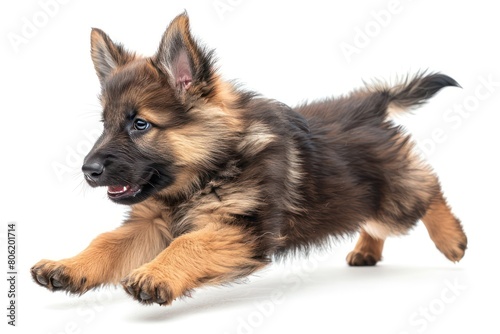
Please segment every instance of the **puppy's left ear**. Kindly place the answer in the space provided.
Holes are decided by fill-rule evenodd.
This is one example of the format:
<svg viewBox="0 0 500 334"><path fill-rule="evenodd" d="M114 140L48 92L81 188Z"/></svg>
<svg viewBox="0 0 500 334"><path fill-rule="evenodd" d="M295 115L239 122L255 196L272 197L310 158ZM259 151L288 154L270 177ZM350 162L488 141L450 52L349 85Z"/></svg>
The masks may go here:
<svg viewBox="0 0 500 334"><path fill-rule="evenodd" d="M152 58L158 68L168 76L171 84L181 95L195 91L202 96L209 94L211 88L214 75L212 56L212 52L207 52L204 48L199 46L193 38L190 32L189 18L185 12L175 18L168 27L163 36L157 54Z"/></svg>
<svg viewBox="0 0 500 334"><path fill-rule="evenodd" d="M102 30L93 27L91 34L91 55L94 66L102 87L106 80L113 72L117 68L134 59L135 55L125 50L121 44L114 43Z"/></svg>

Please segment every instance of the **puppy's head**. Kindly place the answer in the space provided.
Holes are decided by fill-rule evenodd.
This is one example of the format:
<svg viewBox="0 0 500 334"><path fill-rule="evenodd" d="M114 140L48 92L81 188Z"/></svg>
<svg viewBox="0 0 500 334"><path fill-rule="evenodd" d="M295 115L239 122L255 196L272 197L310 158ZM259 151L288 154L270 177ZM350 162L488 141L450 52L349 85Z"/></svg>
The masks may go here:
<svg viewBox="0 0 500 334"><path fill-rule="evenodd" d="M93 187L106 186L110 200L124 204L135 204L155 194L165 195L185 192L204 175L215 169L225 160L231 145L231 139L234 127L224 106L231 93L226 91L214 71L211 54L198 45L190 34L188 17L183 13L173 20L162 37L157 53L151 57L141 57L127 51L120 45L115 43L101 30L93 29L91 35L91 55L102 89L100 98L103 109L102 118L104 125L103 133L85 159L82 169L88 183Z"/></svg>

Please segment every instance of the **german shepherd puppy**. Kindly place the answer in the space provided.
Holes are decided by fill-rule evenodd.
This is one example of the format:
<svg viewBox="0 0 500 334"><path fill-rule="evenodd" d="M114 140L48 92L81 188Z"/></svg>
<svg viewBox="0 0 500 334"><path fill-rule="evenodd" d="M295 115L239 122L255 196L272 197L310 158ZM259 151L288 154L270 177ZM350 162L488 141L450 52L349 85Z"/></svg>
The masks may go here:
<svg viewBox="0 0 500 334"><path fill-rule="evenodd" d="M91 187L107 187L108 198L117 203L131 205L129 218L117 229L99 236L84 250L76 256L58 261L42 260L30 269L35 282L52 291L60 290L78 294L103 285L121 283L128 294L141 303L167 305L177 298L202 285L227 283L248 275L266 266L271 260L290 253L305 252L334 238L360 232L359 241L346 260L350 266L371 266L381 260L384 240L389 236L406 234L421 219L438 249L451 261L459 261L464 255L467 241L460 222L452 213L443 195L437 176L414 152L411 137L389 119L392 112L403 112L422 104L445 86L458 86L456 81L445 75L420 73L392 87L380 84L356 91L347 96L303 104L295 108L241 89L221 79L214 66L213 53L200 45L191 35L187 14L181 14L172 21L163 36L157 53L151 57L142 57L127 51L99 29L93 29L91 35L91 55L102 89L101 96L104 131L86 157L82 169L86 180Z"/></svg>

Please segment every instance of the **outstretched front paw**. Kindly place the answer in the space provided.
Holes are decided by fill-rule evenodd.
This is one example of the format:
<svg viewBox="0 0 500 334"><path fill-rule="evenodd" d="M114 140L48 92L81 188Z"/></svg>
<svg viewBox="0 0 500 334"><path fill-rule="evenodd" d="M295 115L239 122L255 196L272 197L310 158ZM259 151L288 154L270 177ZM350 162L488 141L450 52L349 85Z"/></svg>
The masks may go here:
<svg viewBox="0 0 500 334"><path fill-rule="evenodd" d="M56 291L61 290L76 294L82 294L90 289L87 278L81 272L81 270L73 269L71 265L62 261L41 260L31 268L31 275L36 283L52 291Z"/></svg>
<svg viewBox="0 0 500 334"><path fill-rule="evenodd" d="M168 277L166 277L164 270L155 266L149 266L147 265L134 270L131 274L124 278L121 282L126 292L139 302L145 304L149 304L156 303L162 305L169 305L177 297L173 291Z"/></svg>

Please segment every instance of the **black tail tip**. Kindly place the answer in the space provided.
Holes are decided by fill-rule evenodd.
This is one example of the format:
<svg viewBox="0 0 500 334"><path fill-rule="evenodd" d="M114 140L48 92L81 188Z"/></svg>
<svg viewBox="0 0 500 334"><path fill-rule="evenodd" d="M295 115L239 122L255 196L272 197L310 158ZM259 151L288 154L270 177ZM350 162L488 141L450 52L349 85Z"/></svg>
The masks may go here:
<svg viewBox="0 0 500 334"><path fill-rule="evenodd" d="M449 76L438 72L430 73L424 71L412 76L408 76L403 83L392 88L390 91L391 102L403 107L410 108L424 104L429 99L442 89L446 87L461 87L456 80Z"/></svg>
<svg viewBox="0 0 500 334"><path fill-rule="evenodd" d="M426 89L433 94L440 90L441 88L448 87L457 87L462 88L458 82L454 79L446 74L438 73L432 73L430 74L422 74L421 79L419 86Z"/></svg>
<svg viewBox="0 0 500 334"><path fill-rule="evenodd" d="M431 83L439 87L440 88L452 86L455 87L462 88L462 87L456 80L449 76L441 73L433 73L426 76L425 79L428 79L429 83Z"/></svg>

